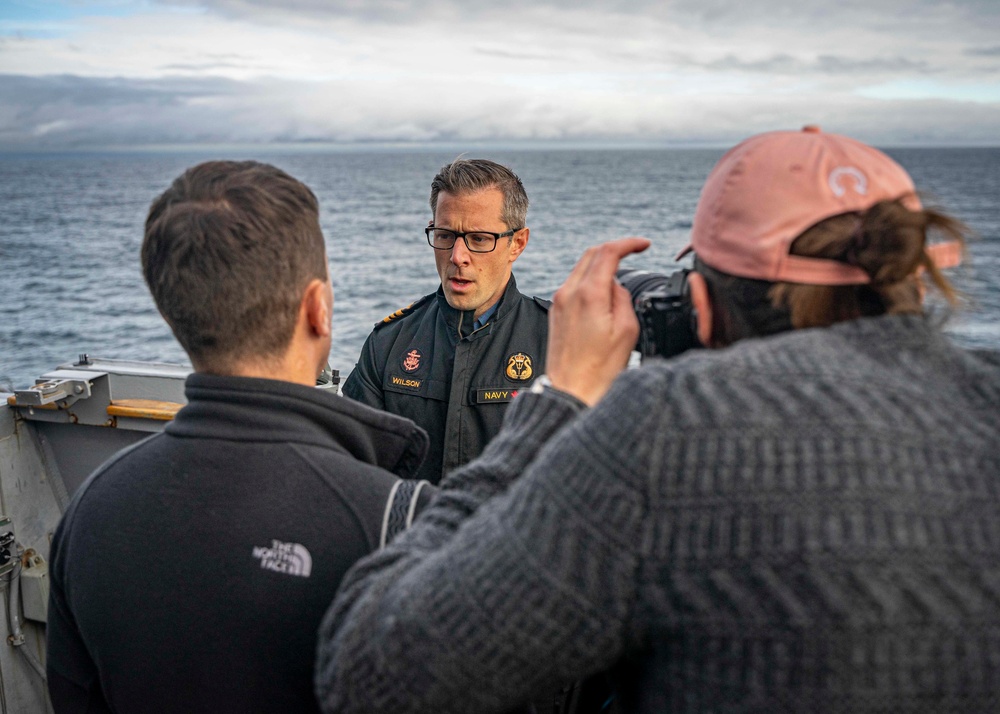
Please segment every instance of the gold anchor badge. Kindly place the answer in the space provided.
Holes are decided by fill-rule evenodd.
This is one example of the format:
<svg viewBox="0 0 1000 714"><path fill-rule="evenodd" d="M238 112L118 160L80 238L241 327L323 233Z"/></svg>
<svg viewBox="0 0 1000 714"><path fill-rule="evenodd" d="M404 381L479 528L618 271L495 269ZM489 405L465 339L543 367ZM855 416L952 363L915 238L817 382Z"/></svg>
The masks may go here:
<svg viewBox="0 0 1000 714"><path fill-rule="evenodd" d="M505 373L509 379L517 381L525 381L530 379L533 375L532 361L531 357L523 353L517 353L509 357Z"/></svg>
<svg viewBox="0 0 1000 714"><path fill-rule="evenodd" d="M419 368L422 355L418 350L412 349L403 360L402 365L404 370L408 372L412 372Z"/></svg>

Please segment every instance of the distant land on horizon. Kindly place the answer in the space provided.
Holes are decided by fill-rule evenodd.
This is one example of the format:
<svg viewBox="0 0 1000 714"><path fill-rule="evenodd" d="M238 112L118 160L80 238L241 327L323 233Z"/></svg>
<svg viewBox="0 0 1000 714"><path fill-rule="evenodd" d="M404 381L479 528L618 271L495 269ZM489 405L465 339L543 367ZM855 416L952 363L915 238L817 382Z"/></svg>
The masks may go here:
<svg viewBox="0 0 1000 714"><path fill-rule="evenodd" d="M259 153L263 154L334 153L411 153L494 151L589 151L726 150L742 140L738 138L732 141L579 141L522 141L428 142L330 142L192 143L80 146L40 148L36 146L20 148L0 146L0 156L45 156L155 154L206 154ZM992 143L932 143L910 142L878 143L873 144L882 150L905 149L987 150L1000 148L1000 138Z"/></svg>

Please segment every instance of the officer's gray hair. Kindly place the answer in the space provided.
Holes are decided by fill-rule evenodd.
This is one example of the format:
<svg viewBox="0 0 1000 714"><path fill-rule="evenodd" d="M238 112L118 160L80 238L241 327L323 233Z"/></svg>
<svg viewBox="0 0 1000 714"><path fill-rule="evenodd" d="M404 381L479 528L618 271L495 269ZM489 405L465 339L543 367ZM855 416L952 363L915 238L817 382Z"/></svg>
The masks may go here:
<svg viewBox="0 0 1000 714"><path fill-rule="evenodd" d="M442 168L432 181L430 200L431 213L436 213L436 206L439 193L443 191L455 195L473 193L490 188L498 188L504 196L501 219L509 229L519 229L525 226L529 201L521 180L509 168L485 159L463 159L459 158Z"/></svg>

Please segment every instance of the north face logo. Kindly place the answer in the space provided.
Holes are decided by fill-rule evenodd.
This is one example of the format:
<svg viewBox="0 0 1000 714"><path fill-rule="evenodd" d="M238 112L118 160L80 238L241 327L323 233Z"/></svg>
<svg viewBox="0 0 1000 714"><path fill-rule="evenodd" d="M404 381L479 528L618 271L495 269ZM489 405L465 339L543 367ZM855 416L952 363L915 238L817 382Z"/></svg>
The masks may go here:
<svg viewBox="0 0 1000 714"><path fill-rule="evenodd" d="M312 560L310 553L303 545L296 543L288 543L272 540L272 547L254 547L252 553L253 557L261 561L261 568L273 571L301 577L309 577L311 572Z"/></svg>

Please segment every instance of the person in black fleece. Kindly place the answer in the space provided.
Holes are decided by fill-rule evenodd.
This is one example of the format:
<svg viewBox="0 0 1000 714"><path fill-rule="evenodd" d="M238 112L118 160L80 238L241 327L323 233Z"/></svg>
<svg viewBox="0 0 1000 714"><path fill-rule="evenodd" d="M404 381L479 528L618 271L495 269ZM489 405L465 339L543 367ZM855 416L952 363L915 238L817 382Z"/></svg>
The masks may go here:
<svg viewBox="0 0 1000 714"><path fill-rule="evenodd" d="M317 691L326 712L497 712L555 684L611 668L619 678L616 705L629 712L914 712L1000 712L1000 353L958 349L921 308L927 282L953 295L938 268L955 263L963 230L953 219L920 205L907 174L886 155L856 141L811 129L753 136L722 157L704 187L693 224L694 272L688 275L698 337L708 347L621 373L639 331L630 296L614 279L620 258L649 244L632 238L588 250L552 302L545 385L517 397L483 456L445 478L441 492L409 532L352 568L320 629ZM940 232L954 240L930 245L927 235Z"/></svg>
<svg viewBox="0 0 1000 714"><path fill-rule="evenodd" d="M400 480L417 472L427 449L427 435L408 420L371 409L313 387L329 355L333 296L315 196L306 186L272 166L250 162L207 162L186 171L150 208L142 251L143 272L157 305L195 366L185 385L188 403L164 431L112 457L75 494L52 542L47 672L55 712L304 712L318 710L311 684L316 626L344 574L355 560L383 545L410 522L435 489L424 481Z"/></svg>

